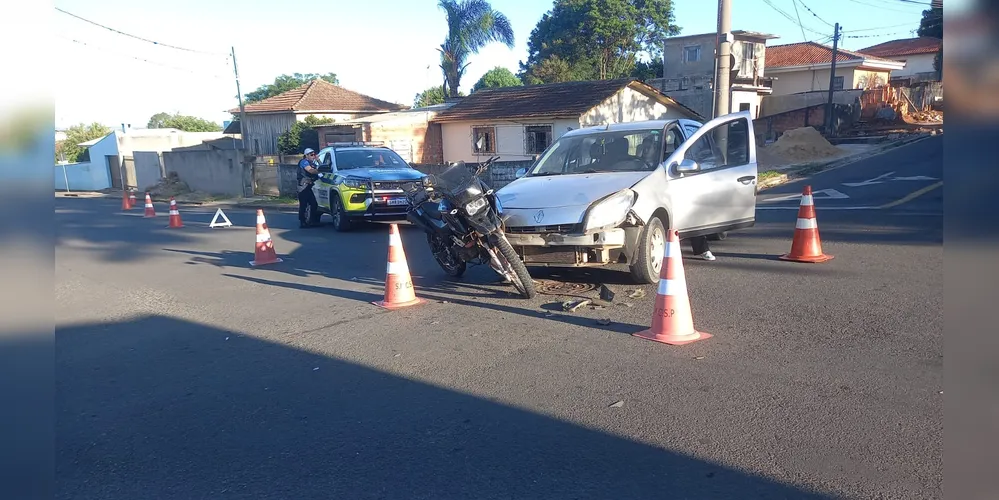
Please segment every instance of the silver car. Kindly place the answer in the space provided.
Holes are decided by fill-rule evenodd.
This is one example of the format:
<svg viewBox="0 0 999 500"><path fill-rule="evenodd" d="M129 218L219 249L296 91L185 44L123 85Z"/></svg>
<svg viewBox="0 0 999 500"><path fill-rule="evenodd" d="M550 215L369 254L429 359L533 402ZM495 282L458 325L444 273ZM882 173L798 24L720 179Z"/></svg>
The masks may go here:
<svg viewBox="0 0 999 500"><path fill-rule="evenodd" d="M709 236L755 225L757 167L752 118L747 110L716 118L704 124L686 119L631 122L584 128L564 133L541 156L530 169L519 170L517 179L496 192L503 210L508 239L528 265L555 266L600 266L610 264L628 264L634 279L641 283L655 283L659 276L669 228L677 230L681 239L697 236Z"/></svg>

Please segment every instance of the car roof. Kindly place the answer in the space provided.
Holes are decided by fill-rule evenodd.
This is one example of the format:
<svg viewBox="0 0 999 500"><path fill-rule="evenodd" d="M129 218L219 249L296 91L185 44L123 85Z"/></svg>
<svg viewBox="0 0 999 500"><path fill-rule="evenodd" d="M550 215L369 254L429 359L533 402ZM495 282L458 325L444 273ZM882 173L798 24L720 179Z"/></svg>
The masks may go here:
<svg viewBox="0 0 999 500"><path fill-rule="evenodd" d="M663 119L659 120L648 120L605 124L585 127L567 132L561 137L568 137L593 134L611 131L625 131L655 129L662 129L672 123L678 123L692 122L700 125L700 123L692 120L682 119Z"/></svg>

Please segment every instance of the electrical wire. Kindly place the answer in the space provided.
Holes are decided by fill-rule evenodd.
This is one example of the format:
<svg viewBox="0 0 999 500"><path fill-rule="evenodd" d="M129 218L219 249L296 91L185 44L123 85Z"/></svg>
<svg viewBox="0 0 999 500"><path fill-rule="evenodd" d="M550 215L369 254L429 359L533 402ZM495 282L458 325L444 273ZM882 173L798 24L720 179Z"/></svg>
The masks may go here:
<svg viewBox="0 0 999 500"><path fill-rule="evenodd" d="M165 64L158 62L145 59L131 55L108 49L104 47L94 45L75 39L62 36L57 37L88 47L92 49L109 53L147 63L153 65L201 76L207 76L212 78L225 79L227 80L231 77L213 74L199 73L188 68L184 68Z"/></svg>
<svg viewBox="0 0 999 500"><path fill-rule="evenodd" d="M800 27L805 30L817 35L822 36L828 35L825 33L814 30L805 26L801 23L795 20L795 18L786 12L777 7L773 3L771 0L763 0L763 2L794 24Z"/></svg>
<svg viewBox="0 0 999 500"><path fill-rule="evenodd" d="M795 0L799 3L807 10L817 19L825 24L830 27L835 27L834 24L830 23L819 16L810 8L805 4L803 0Z"/></svg>
<svg viewBox="0 0 999 500"><path fill-rule="evenodd" d="M801 32L803 41L808 41L803 25L801 24L800 15L798 12L797 5L797 0L792 0L795 9L795 13L797 17L799 26L801 28Z"/></svg>
<svg viewBox="0 0 999 500"><path fill-rule="evenodd" d="M88 23L111 31L115 33L143 41L159 46L171 48L178 50L195 53L210 55L228 55L221 53L197 50L181 47L144 38L139 36L126 33L90 20L64 10L58 7L55 7L56 10L80 20Z"/></svg>

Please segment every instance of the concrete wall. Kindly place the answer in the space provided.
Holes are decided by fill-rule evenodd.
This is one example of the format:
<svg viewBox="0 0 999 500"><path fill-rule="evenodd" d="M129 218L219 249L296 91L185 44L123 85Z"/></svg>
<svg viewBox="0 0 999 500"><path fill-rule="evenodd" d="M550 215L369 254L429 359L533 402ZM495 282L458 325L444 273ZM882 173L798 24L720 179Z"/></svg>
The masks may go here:
<svg viewBox="0 0 999 500"><path fill-rule="evenodd" d="M579 121L581 126L585 127L610 123L619 123L660 119L693 118L690 114L680 108L669 107L644 94L626 86L626 88L592 108L581 116Z"/></svg>
<svg viewBox="0 0 999 500"><path fill-rule="evenodd" d="M829 90L830 69L823 69L811 71L807 70L784 72L772 72L767 75L776 78L773 83L773 95L777 96L812 91ZM893 73L888 70L866 69L859 69L855 67L843 67L837 66L836 75L844 77L843 90L860 88L860 83L877 79L886 84Z"/></svg>
<svg viewBox="0 0 999 500"><path fill-rule="evenodd" d="M930 73L935 72L933 67L934 53L928 54L919 54L906 56L892 57L888 59L906 62L904 69L892 71L891 77L911 77L923 73Z"/></svg>
<svg viewBox="0 0 999 500"><path fill-rule="evenodd" d="M95 191L110 188L112 170L109 166L109 157L113 158L118 154L116 134L112 133L88 148L89 161L85 162L56 165L54 173L54 186L56 190L66 191L68 182L68 190L73 191ZM120 172L116 167L113 171L117 176Z"/></svg>
<svg viewBox="0 0 999 500"><path fill-rule="evenodd" d="M810 92L788 95L775 95L763 97L761 103L760 118L817 105L826 103L828 99L828 91ZM833 104L851 105L856 103L863 93L863 90L846 90L833 92Z"/></svg>
<svg viewBox="0 0 999 500"><path fill-rule="evenodd" d="M825 118L826 104L819 104L753 120L754 134L759 145L763 145L778 139L785 131L802 127L810 126L822 132L826 129ZM852 125L859 116L859 105L850 105L834 104L835 129L841 130Z"/></svg>
<svg viewBox="0 0 999 500"><path fill-rule="evenodd" d="M667 39L665 46L664 56L665 66L664 77L668 79L684 77L693 75L714 74L714 54L716 35L712 33L699 36L692 36L688 38L674 39ZM698 61L685 61L683 55L685 47L693 47L700 46L700 56Z"/></svg>
<svg viewBox="0 0 999 500"><path fill-rule="evenodd" d="M251 173L249 168L241 163L242 155L236 151L216 151L180 151L163 153L164 167L167 174L174 172L193 190L215 195L244 196L251 193L244 193L244 186L251 185Z"/></svg>
<svg viewBox="0 0 999 500"><path fill-rule="evenodd" d="M135 184L141 191L145 191L157 183L164 175L163 163L159 152L153 151L134 151L133 156L134 160Z"/></svg>
<svg viewBox="0 0 999 500"><path fill-rule="evenodd" d="M580 128L579 121L570 119L552 119L544 120L502 121L483 122L450 122L441 124L444 162L455 162L459 161L472 162L484 161L491 156L500 156L498 162L521 161L533 161L533 154L527 154L525 132L526 125L552 125L552 142L569 130ZM473 140L472 129L479 127L493 127L495 140L495 152L476 155L473 151Z"/></svg>

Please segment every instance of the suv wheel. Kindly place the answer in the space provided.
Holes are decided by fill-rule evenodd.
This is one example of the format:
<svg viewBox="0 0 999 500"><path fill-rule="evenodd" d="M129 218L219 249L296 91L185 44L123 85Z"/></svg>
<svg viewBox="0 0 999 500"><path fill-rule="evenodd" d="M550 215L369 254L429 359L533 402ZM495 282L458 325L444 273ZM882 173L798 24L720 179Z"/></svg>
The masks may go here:
<svg viewBox="0 0 999 500"><path fill-rule="evenodd" d="M353 225L351 220L346 213L339 196L339 193L331 191L329 195L332 220L334 228L339 232L346 232L351 230Z"/></svg>
<svg viewBox="0 0 999 500"><path fill-rule="evenodd" d="M642 231L638 242L640 246L636 253L636 260L630 267L632 277L638 282L644 284L658 283L667 240L667 233L662 221L657 217L653 217Z"/></svg>

